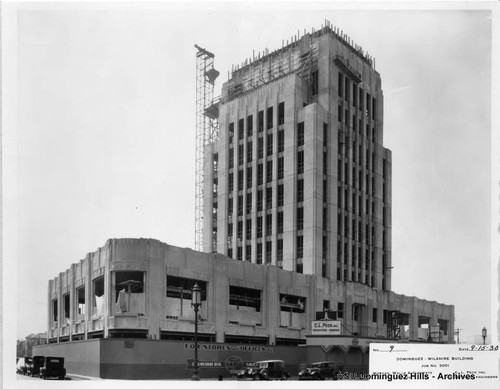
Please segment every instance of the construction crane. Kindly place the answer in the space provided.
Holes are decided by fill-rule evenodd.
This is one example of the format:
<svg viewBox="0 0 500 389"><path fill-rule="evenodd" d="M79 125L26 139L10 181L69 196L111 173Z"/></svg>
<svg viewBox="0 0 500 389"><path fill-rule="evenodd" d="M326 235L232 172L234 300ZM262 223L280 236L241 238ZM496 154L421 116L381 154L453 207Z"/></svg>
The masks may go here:
<svg viewBox="0 0 500 389"><path fill-rule="evenodd" d="M195 44L197 50L196 57L196 139L195 184L195 250L203 251L203 218L204 210L203 206L204 192L204 162L205 146L210 143L215 142L218 138L218 102L213 100L214 83L220 73L214 68L214 54Z"/></svg>

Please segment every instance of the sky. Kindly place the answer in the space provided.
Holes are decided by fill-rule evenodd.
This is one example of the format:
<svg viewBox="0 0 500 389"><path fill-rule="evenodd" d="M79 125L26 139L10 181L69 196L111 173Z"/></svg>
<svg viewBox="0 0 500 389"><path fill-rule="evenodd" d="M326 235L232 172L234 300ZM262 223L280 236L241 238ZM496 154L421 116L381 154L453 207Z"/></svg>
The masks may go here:
<svg viewBox="0 0 500 389"><path fill-rule="evenodd" d="M499 209L492 201L491 149L492 145L491 103L492 63L492 19L489 10L455 9L383 9L379 7L344 9L334 3L200 3L117 4L39 3L4 9L7 46L14 52L5 71L5 86L14 98L4 103L4 118L14 124L4 128L3 145L4 173L4 282L16 291L16 298L5 305L18 338L47 330L47 282L113 238L154 238L179 247L194 247L195 119L196 43L215 54L215 66L221 73L215 89L217 95L233 64L238 64L259 51L277 49L293 35L320 28L326 19L345 32L375 58L376 69L381 75L384 94L384 146L392 150L392 232L393 292L455 305L455 326L461 329L460 341L473 341L484 326L494 331L492 272L492 209Z"/></svg>

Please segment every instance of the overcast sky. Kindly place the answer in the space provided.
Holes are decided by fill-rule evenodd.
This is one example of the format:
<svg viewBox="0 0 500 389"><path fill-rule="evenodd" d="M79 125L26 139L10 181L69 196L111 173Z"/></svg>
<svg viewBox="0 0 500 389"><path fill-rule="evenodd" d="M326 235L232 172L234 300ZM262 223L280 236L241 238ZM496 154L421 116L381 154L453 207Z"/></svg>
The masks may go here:
<svg viewBox="0 0 500 389"><path fill-rule="evenodd" d="M392 250L394 292L455 305L455 326L461 328L461 341L471 339L484 327L492 327L490 242L491 238L491 74L492 20L489 11L353 10L333 9L331 4L255 5L248 3L157 5L155 10L137 4L128 8L118 4L82 6L77 3L25 6L10 30L17 45L17 76L10 80L17 90L15 125L4 137L8 193L14 193L17 204L7 198L6 219L18 224L6 224L6 246L15 248L5 258L18 276L9 280L17 290L17 337L47 330L47 283L111 238L155 238L174 246L194 247L195 75L195 43L215 53L215 66L220 72L216 95L232 64L241 63L254 52L276 49L298 31L319 29L326 18L374 56L384 92L384 145L392 150L393 170Z"/></svg>

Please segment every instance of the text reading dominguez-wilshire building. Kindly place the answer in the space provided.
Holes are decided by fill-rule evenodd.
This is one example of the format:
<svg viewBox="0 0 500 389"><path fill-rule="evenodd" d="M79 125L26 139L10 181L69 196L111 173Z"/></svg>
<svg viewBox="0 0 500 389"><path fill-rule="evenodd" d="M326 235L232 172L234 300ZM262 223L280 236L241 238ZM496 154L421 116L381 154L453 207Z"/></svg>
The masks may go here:
<svg viewBox="0 0 500 389"><path fill-rule="evenodd" d="M111 378L189 378L192 368L194 328L191 289L196 282L202 289L199 332L202 376L229 375L232 370L262 359L284 359L293 375L301 364L318 360L337 360L341 365L366 368L368 344L377 341L438 342L453 343L455 307L394 293L391 289L391 152L383 147L383 98L380 75L374 70L372 60L328 25L272 52L259 57L234 70L223 88L219 103L211 114L218 118L219 137L205 147L203 240L205 253L174 247L153 239L113 239L48 283L48 345L37 347L35 353L65 356L68 372Z"/></svg>

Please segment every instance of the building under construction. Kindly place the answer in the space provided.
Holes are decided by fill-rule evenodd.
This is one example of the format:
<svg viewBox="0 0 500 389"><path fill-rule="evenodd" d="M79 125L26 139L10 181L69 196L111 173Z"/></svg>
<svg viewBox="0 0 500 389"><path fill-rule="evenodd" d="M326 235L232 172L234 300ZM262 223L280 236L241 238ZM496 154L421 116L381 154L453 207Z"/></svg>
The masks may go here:
<svg viewBox="0 0 500 389"><path fill-rule="evenodd" d="M64 354L72 372L109 378L180 378L189 376L195 316L190 305L191 288L196 282L202 289L200 320L201 359L210 367L201 376L229 375L233 369L264 359L284 359L294 375L301 364L332 359L344 366L358 366L366 371L368 346L372 342L430 342L453 343L455 307L394 293L391 288L391 153L383 145L383 97L380 74L374 69L374 60L341 32L327 24L319 30L291 38L281 49L256 55L234 68L218 99L214 99L214 84L219 72L214 69L214 54L196 45L197 55L196 251L174 247L152 239L114 239L49 282L48 301L48 345L37 348L39 355ZM322 331L325 324L336 331ZM92 355L99 355L99 362L92 361Z"/></svg>
<svg viewBox="0 0 500 389"><path fill-rule="evenodd" d="M375 60L344 33L326 23L320 30L295 36L276 51L257 54L232 69L230 77L224 84L217 104L218 124L218 139L205 147L203 241L204 251L224 254L233 259L315 276L322 281L322 293L328 290L328 297L316 302L316 312L323 309L343 313L343 320L359 325L358 335L373 323L384 323L387 338L402 338L405 328L411 331L437 326L447 341L453 342L453 307L447 306L445 315L438 318L431 310L407 309L397 303L399 296L391 292L392 261L391 254L392 163L391 152L383 146L383 97L381 77L375 69Z"/></svg>

